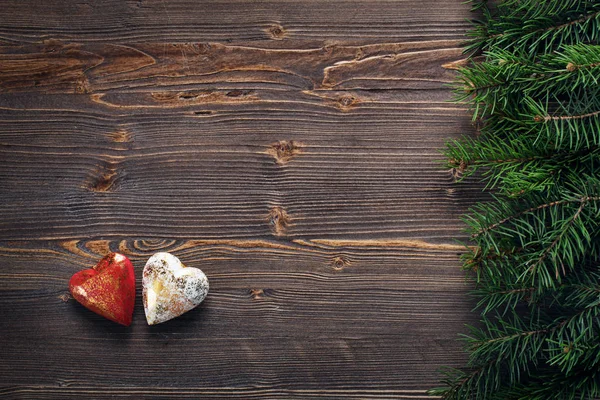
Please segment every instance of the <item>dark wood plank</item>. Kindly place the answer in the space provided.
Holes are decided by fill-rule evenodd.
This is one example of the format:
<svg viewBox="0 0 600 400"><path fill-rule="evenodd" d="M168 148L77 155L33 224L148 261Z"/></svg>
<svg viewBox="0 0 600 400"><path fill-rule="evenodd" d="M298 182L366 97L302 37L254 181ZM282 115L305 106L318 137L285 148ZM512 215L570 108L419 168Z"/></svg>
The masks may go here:
<svg viewBox="0 0 600 400"><path fill-rule="evenodd" d="M130 395L150 393L150 388L161 388L156 395L192 397L196 395L271 397L309 397L338 398L350 393L358 397L421 398L424 389L434 384L440 363L457 366L465 359L458 342L447 331L460 332L472 305L464 295L465 287L464 275L456 266L460 245L433 245L417 241L286 241L194 240L176 241L169 239L145 239L13 242L1 244L0 253L4 266L0 284L0 325L3 341L12 343L4 351L0 377L12 386L4 390L4 394L26 398L87 395L112 394ZM202 307L166 324L150 327L145 324L142 306L138 301L131 329L119 327L84 309L69 297L65 285L73 272L89 266L107 251L121 251L130 256L138 272L149 255L160 248L178 254L186 265L201 267L211 279L211 292Z"/></svg>
<svg viewBox="0 0 600 400"><path fill-rule="evenodd" d="M46 387L38 385L29 387L11 387L0 391L5 398L16 399L30 398L35 399L54 399L58 397L62 399L99 398L137 398L168 399L178 398L244 399L279 399L283 398L304 399L389 399L400 400L433 399L422 390L373 390L357 388L349 389L326 389L302 390L289 389L267 382L247 387L194 387L190 385L182 387L72 387L67 385Z"/></svg>
<svg viewBox="0 0 600 400"><path fill-rule="evenodd" d="M362 45L321 45L308 48L274 48L214 43L199 43L87 44L48 40L38 43L0 47L0 91L31 90L49 92L94 93L117 89L153 91L143 99L151 105L164 106L179 100L195 103L209 102L242 103L261 99L250 89L256 88L325 89L358 89L439 88L442 83L451 83L452 73L441 66L462 57L458 40L447 40L416 42L402 42ZM159 93L157 87L192 87L196 89L181 98ZM215 92L214 88L230 87L243 84L244 90ZM347 100L348 104L339 104L347 108L354 102Z"/></svg>
<svg viewBox="0 0 600 400"><path fill-rule="evenodd" d="M284 101L260 101L249 104L223 102L177 107L119 109L94 102L89 96L48 96L41 99L26 95L5 95L0 130L2 137L0 177L10 189L2 192L0 239L62 238L88 236L111 236L234 237L241 238L275 236L295 238L350 237L361 235L428 240L435 243L450 242L461 237L461 222L447 215L459 215L481 195L476 181L455 187L451 173L441 168L439 151L447 137L456 137L471 129L464 110L445 103L447 92L407 93L386 91L381 94L356 94L370 99L368 104L345 112L316 96L298 93ZM211 107L215 114L197 116L195 110ZM118 101L140 101L139 95L123 96ZM294 143L292 150L278 147L284 142ZM278 218L278 210L285 211L286 218ZM283 154L296 151L282 161Z"/></svg>
<svg viewBox="0 0 600 400"><path fill-rule="evenodd" d="M11 0L3 2L0 26L0 37L6 41L34 41L42 37L95 42L189 41L208 40L225 42L236 41L283 41L291 39L312 40L358 40L369 43L413 40L462 39L464 32L468 27L469 5L460 1L418 0L388 1L349 1L305 0L282 1L204 0L200 2L185 0L110 0L99 2L90 0L62 1Z"/></svg>

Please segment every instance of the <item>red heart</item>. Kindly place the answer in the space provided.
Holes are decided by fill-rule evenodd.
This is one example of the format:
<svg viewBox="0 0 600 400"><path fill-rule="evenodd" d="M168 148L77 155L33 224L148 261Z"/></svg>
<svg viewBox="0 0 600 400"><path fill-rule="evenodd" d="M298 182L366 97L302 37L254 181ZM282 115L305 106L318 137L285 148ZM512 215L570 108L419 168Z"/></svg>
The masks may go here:
<svg viewBox="0 0 600 400"><path fill-rule="evenodd" d="M108 319L126 326L131 324L135 300L135 275L131 261L125 256L119 253L109 253L94 268L80 271L74 274L69 281L70 292L77 301L90 310Z"/></svg>

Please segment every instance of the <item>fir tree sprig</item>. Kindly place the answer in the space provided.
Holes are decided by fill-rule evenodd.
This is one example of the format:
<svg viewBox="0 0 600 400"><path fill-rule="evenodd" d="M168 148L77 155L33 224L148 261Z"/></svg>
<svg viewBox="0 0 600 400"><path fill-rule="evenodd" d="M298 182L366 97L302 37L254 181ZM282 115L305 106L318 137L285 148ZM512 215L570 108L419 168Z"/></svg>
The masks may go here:
<svg viewBox="0 0 600 400"><path fill-rule="evenodd" d="M464 268L475 283L473 292L482 321L464 338L469 360L464 369L446 369L442 387L429 392L449 400L596 400L600 395L600 0L499 0L495 7L488 7L487 1L474 1L474 8L484 15L471 33L466 52L479 55L459 71L455 88L457 101L469 105L478 128L478 136L449 141L445 153L448 167L464 178L478 171L492 194L492 201L476 204L464 218L471 242L462 258Z"/></svg>
<svg viewBox="0 0 600 400"><path fill-rule="evenodd" d="M574 168L586 175L592 175L600 165L600 146L595 144L578 150L556 149L553 145L533 140L522 134L509 133L501 140L489 137L482 139L466 138L460 141L454 140L449 142L445 154L447 158L447 167L458 170L462 180L480 170L487 181L487 189L497 189L502 193L510 197L520 196L533 191L541 191L550 189L564 178L562 177Z"/></svg>
<svg viewBox="0 0 600 400"><path fill-rule="evenodd" d="M493 114L498 107L503 111L518 109L524 96L536 97L545 93L551 93L556 96L573 93L582 87L589 87L600 82L600 46L585 44L563 46L556 52L542 56L535 62L525 54L519 54L502 49L494 49L486 52L486 62L474 63L465 68L459 68L459 79L455 88L459 100L468 100L476 110L473 118L482 118L489 114Z"/></svg>
<svg viewBox="0 0 600 400"><path fill-rule="evenodd" d="M539 53L547 53L564 44L583 43L597 43L600 36L600 4L596 1L559 0L543 1L532 1L521 2L500 2L496 13L486 6L482 7L484 15L484 23L479 24L468 34L472 39L465 49L470 52L482 49L501 48L523 52L535 58Z"/></svg>

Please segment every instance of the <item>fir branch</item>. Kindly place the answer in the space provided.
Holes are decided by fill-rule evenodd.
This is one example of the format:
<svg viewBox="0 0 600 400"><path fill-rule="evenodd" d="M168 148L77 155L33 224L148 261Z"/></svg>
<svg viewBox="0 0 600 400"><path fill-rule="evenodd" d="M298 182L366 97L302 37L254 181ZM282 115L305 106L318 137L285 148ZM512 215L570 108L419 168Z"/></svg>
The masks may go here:
<svg viewBox="0 0 600 400"><path fill-rule="evenodd" d="M568 362L559 365L559 358L545 358L549 348L555 343L561 343L558 338L562 337L564 331L573 331L573 325L580 323L580 319L583 315L596 313L599 305L595 304L580 311L565 319L561 318L547 325L542 325L534 329L522 329L532 324L536 325L537 319L527 322L514 315L506 321L500 317L501 327L497 327L489 320L484 320L486 324L486 329L472 329L475 336L467 338L469 342L469 349L472 353L471 362L478 364L472 372L460 375L456 374L453 380L449 380L450 387L438 393L443 395L447 399L478 398L487 399L494 396L501 386L507 386L513 389L523 377L530 376L532 370L537 369L540 362L539 368L550 368L556 366L566 375L587 365L588 370L598 365L599 356L590 356L589 350L596 350L596 346L583 344L577 346L587 346L587 357L568 358ZM574 345L570 345L567 353L564 345L559 349L563 356L569 352L573 351ZM591 340L589 336L584 338L580 337L577 341L587 343ZM484 374L494 376L493 380L480 379ZM506 369L509 373L501 374L500 369ZM465 397L455 397L460 393Z"/></svg>
<svg viewBox="0 0 600 400"><path fill-rule="evenodd" d="M506 140L499 141L488 135L482 139L465 138L448 142L446 151L444 153L447 159L446 167L459 171L461 180L482 169L483 180L487 182L486 189L498 188L500 192L509 196L521 196L532 191L538 191L551 189L574 167L581 167L581 173L592 175L596 167L600 166L600 146L594 145L574 151L566 150L557 150L546 142L535 141L525 136L517 134L506 134Z"/></svg>
<svg viewBox="0 0 600 400"><path fill-rule="evenodd" d="M528 208L507 216L498 221L491 224L478 229L476 232L471 234L471 238L475 238L490 231L494 230L500 226L504 224L512 221L524 215L547 208L562 205L571 202L581 202L581 199L563 199L540 204L536 206Z"/></svg>
<svg viewBox="0 0 600 400"><path fill-rule="evenodd" d="M600 46L594 45L578 44L562 46L560 50L542 56L536 61L531 60L526 54L500 49L493 49L485 53L486 61L472 64L459 69L459 79L454 88L459 100L467 102L479 112L474 113L474 118L481 118L492 113L498 106L503 111L513 112L519 109L524 96L534 97L546 93L551 93L557 96L572 93L587 85L600 83Z"/></svg>
<svg viewBox="0 0 600 400"><path fill-rule="evenodd" d="M535 273L535 270L542 264L568 232L572 226L579 218L586 204L590 201L599 201L600 198L596 197L592 198L593 197L586 196L581 199L579 208L575 212L573 216L565 223L562 229L555 239L551 243L543 252L533 265L531 265L523 275ZM560 273L557 265L555 274L557 281L560 277ZM564 264L561 264L562 268L562 272L566 275Z"/></svg>
<svg viewBox="0 0 600 400"><path fill-rule="evenodd" d="M586 222L590 218L597 218L599 211L600 196L580 195L570 191L563 191L560 195L557 191L554 196L563 196L560 200L541 202L543 198L538 195L529 195L518 203L513 203L499 207L495 205L480 205L477 211L471 214L467 221L472 228L472 236L480 247L499 252L502 248L518 246L522 248L520 252L505 255L500 264L510 262L512 274L520 282L539 287L555 287L569 271L573 269L587 257L587 246L597 247L592 232L596 229L586 223L581 223L581 215L589 204L593 204L586 216ZM497 262L482 262L480 266L485 267L477 273L490 275L497 274ZM507 239L516 232L519 234L513 240ZM505 279L509 276L497 275Z"/></svg>
<svg viewBox="0 0 600 400"><path fill-rule="evenodd" d="M600 35L598 28L600 21L600 5L596 2L582 2L575 8L568 0L548 2L549 7L563 2L565 9L555 11L551 8L538 5L530 10L529 16L517 13L501 13L504 9L500 7L499 14L494 16L489 10L484 10L485 21L470 33L473 39L467 46L466 51L471 52L493 48L509 49L515 51L522 51L534 58L538 53L544 54L550 52L560 45L575 43L593 43L597 41Z"/></svg>
<svg viewBox="0 0 600 400"><path fill-rule="evenodd" d="M469 106L478 125L478 136L449 142L445 154L448 167L465 177L481 170L487 190L494 190L492 201L476 204L463 219L473 244L461 258L475 285L473 293L482 322L466 337L469 356L465 371L449 369L443 382L445 387L430 391L446 400L591 400L600 395L600 48L600 2L592 0L501 0L495 11L484 1L475 2L485 17L470 34L473 40L466 50L484 49L483 56L460 65L456 87L457 101Z"/></svg>
<svg viewBox="0 0 600 400"><path fill-rule="evenodd" d="M595 111L589 113L577 115L572 115L550 116L552 115L535 116L534 119L537 122L548 122L555 121L574 120L591 118L596 117L600 115L600 111Z"/></svg>

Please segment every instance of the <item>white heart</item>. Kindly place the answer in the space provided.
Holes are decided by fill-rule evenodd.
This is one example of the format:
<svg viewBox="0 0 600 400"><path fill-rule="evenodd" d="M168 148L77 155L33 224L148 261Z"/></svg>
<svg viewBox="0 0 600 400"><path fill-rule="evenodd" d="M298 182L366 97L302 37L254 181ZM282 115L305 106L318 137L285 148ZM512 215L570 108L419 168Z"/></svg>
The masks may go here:
<svg viewBox="0 0 600 400"><path fill-rule="evenodd" d="M177 317L199 305L206 298L209 288L207 276L198 268L187 267L175 256L166 252L159 252L150 257L144 268L142 281L143 291L143 300L146 318L149 325L154 325Z"/></svg>

